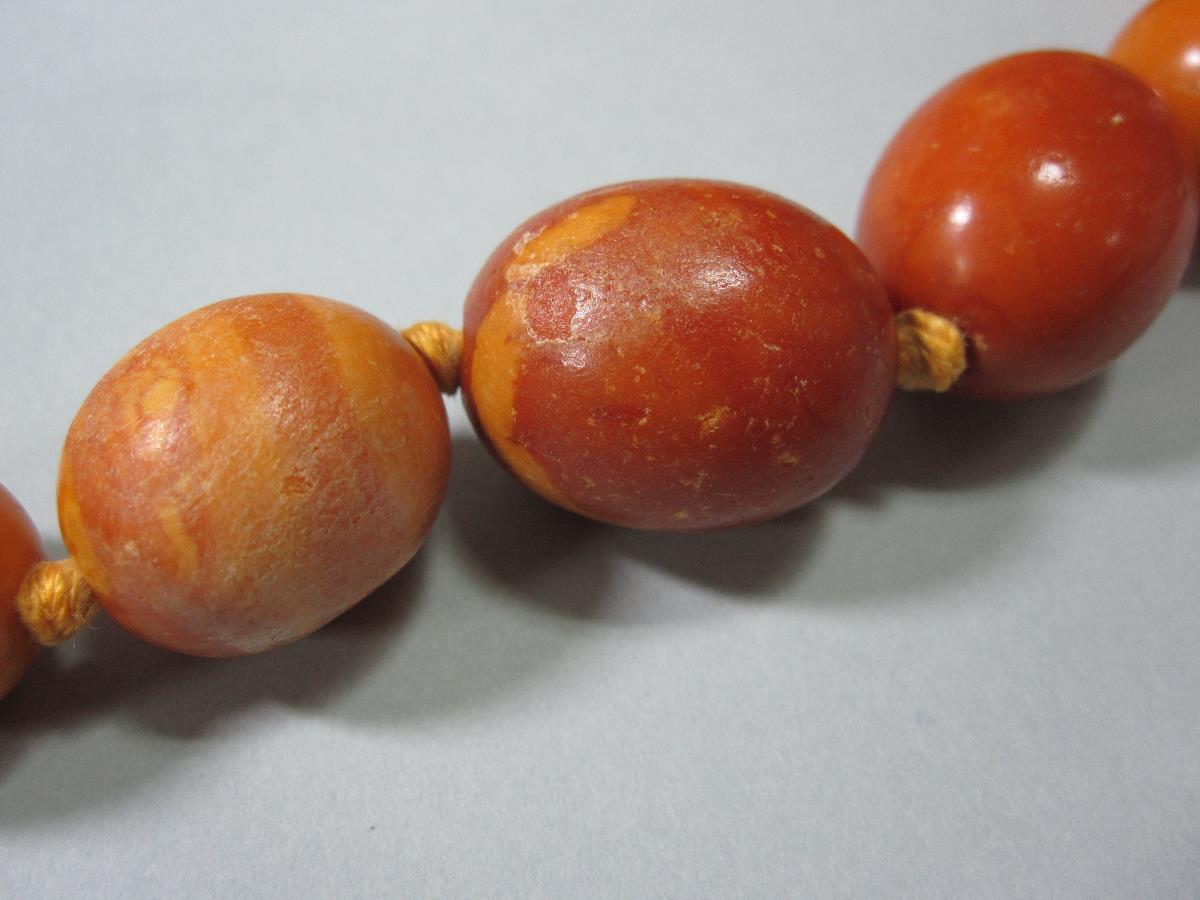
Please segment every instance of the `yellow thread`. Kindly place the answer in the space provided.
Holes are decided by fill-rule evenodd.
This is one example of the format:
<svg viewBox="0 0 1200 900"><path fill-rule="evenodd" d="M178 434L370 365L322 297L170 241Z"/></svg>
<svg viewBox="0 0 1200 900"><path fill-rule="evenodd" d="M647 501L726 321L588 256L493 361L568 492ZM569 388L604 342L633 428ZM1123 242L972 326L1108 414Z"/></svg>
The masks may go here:
<svg viewBox="0 0 1200 900"><path fill-rule="evenodd" d="M17 607L24 624L38 642L46 646L53 646L66 640L84 627L98 608L92 589L73 560L69 558L64 560L40 563L26 578L18 594Z"/></svg>
<svg viewBox="0 0 1200 900"><path fill-rule="evenodd" d="M904 390L946 392L967 368L966 339L960 329L950 320L926 310L908 309L896 314L898 349L897 385Z"/></svg>
<svg viewBox="0 0 1200 900"><path fill-rule="evenodd" d="M459 387L459 372L463 342L462 331L440 322L427 321L418 323L404 330L402 334L425 361L443 394L453 395Z"/></svg>

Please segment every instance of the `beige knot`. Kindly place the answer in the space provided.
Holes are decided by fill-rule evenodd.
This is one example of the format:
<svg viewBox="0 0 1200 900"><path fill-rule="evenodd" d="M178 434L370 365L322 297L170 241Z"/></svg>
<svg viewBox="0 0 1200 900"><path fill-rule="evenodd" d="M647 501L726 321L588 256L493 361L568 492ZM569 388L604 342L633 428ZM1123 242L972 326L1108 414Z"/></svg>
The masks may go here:
<svg viewBox="0 0 1200 900"><path fill-rule="evenodd" d="M900 388L911 391L945 392L956 382L967 366L966 339L960 329L950 320L934 313L919 309L906 309L897 314L895 319L898 343L898 362L897 383Z"/></svg>
<svg viewBox="0 0 1200 900"><path fill-rule="evenodd" d="M462 354L463 340L462 331L440 322L427 321L414 324L401 333L424 359L442 392L452 396L459 388L459 368Z"/></svg>
<svg viewBox="0 0 1200 900"><path fill-rule="evenodd" d="M92 591L72 558L63 560L39 563L25 579L17 596L17 607L23 622L38 642L48 647L63 642L84 627L98 608Z"/></svg>

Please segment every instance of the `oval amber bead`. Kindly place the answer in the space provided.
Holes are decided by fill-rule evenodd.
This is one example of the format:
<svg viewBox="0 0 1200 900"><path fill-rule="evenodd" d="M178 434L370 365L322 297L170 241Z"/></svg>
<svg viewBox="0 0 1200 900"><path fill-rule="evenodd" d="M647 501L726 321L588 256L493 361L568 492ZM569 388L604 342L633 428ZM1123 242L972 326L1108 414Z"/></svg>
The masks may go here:
<svg viewBox="0 0 1200 900"><path fill-rule="evenodd" d="M67 547L104 606L124 627L157 644L194 655L227 656L266 650L302 637L347 609L401 568L421 545L439 508L448 477L449 437L442 397L423 362L398 332L360 310L334 301L301 295L275 294L232 299L198 310L156 332L118 363L87 398L67 436L60 473L59 517Z"/></svg>
<svg viewBox="0 0 1200 900"><path fill-rule="evenodd" d="M971 396L1008 399L1053 392L1080 383L1104 368L1148 327L1179 283L1194 242L1197 215L1196 176L1189 152L1161 100L1139 80L1114 63L1081 53L1042 51L1005 58L967 73L930 99L905 124L886 149L866 189L858 226L859 241L899 308L924 308L955 321L970 344L969 367L954 389Z"/></svg>
<svg viewBox="0 0 1200 900"><path fill-rule="evenodd" d="M752 188L708 181L662 180L617 185L576 196L539 214L516 229L487 262L467 298L462 386L469 411L486 444L515 476L543 497L588 517L625 526L664 530L714 529L768 519L800 506L834 485L858 461L884 414L895 378L895 331L884 291L859 250L835 228L790 201Z"/></svg>

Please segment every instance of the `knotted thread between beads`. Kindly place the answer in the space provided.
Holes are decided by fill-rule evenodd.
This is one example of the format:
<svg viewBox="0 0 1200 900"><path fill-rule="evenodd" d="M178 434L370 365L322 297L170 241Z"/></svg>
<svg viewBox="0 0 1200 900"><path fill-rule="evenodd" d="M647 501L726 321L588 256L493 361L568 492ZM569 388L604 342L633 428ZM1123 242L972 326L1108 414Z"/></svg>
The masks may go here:
<svg viewBox="0 0 1200 900"><path fill-rule="evenodd" d="M415 324L402 331L403 335L425 361L443 394L453 395L459 387L459 370L462 354L463 332L441 322L427 321Z"/></svg>
<svg viewBox="0 0 1200 900"><path fill-rule="evenodd" d="M73 559L44 562L37 565L24 581L17 597L17 607L24 624L39 643L46 646L53 646L66 640L84 627L98 609L94 594Z"/></svg>
<svg viewBox="0 0 1200 900"><path fill-rule="evenodd" d="M961 330L951 320L931 312L919 309L906 309L895 316L898 345L897 385L904 390L944 392L950 389L967 368L967 341Z"/></svg>

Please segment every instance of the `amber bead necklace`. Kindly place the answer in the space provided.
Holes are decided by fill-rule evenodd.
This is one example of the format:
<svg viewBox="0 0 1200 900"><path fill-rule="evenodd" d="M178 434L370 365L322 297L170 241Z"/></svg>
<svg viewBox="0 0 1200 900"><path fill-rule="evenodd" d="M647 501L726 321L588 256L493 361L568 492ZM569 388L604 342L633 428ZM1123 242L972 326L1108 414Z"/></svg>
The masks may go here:
<svg viewBox="0 0 1200 900"><path fill-rule="evenodd" d="M30 664L37 645L64 641L101 606L129 631L165 648L206 657L265 651L304 637L347 609L403 567L424 542L447 489L450 441L442 393L459 391L481 440L512 475L543 498L590 519L638 529L698 531L750 524L784 514L820 496L853 469L874 437L895 386L1007 402L1063 390L1093 377L1142 335L1176 288L1195 245L1200 144L1200 3L1160 0L1146 7L1117 39L1108 59L1066 51L1033 51L988 63L951 82L914 113L885 150L866 189L854 242L813 213L777 195L727 182L684 180L629 182L576 195L520 224L487 261L467 296L462 329L426 322L399 332L357 308L296 293L241 297L204 307L157 331L127 354L95 387L69 428L60 465L57 510L69 558L46 563L32 523L7 491L0 487L0 697L9 692Z"/></svg>

